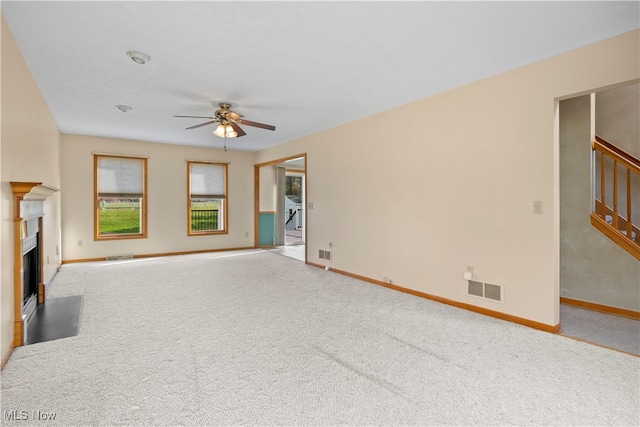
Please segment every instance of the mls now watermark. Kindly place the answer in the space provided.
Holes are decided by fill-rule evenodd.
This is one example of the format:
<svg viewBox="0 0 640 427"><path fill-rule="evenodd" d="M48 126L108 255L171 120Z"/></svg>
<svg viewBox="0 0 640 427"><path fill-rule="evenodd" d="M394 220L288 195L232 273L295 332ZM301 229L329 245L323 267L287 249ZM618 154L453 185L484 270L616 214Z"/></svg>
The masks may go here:
<svg viewBox="0 0 640 427"><path fill-rule="evenodd" d="M49 420L51 421L55 420L57 414L54 412L50 412L38 410L29 411L25 410L17 410L3 410L3 419L6 421L45 421Z"/></svg>

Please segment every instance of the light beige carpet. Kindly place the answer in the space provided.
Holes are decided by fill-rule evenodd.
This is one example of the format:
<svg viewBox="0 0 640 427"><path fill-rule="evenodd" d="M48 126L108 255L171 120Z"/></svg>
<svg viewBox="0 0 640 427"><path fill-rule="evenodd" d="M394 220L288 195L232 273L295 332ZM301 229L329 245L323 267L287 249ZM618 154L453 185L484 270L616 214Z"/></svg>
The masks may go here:
<svg viewBox="0 0 640 427"><path fill-rule="evenodd" d="M49 290L49 297L84 295L79 336L17 348L1 375L3 425L497 425L638 425L640 418L639 358L440 304L352 279L270 252L250 251L123 261L64 265ZM55 420L37 421L34 412L55 413ZM11 421L6 418L22 412L29 414L26 421Z"/></svg>

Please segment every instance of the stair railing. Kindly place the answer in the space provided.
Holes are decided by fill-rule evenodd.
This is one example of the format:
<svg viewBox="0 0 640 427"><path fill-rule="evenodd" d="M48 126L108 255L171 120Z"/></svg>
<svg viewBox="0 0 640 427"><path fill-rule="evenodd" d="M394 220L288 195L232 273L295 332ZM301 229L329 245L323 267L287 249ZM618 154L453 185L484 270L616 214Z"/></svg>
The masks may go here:
<svg viewBox="0 0 640 427"><path fill-rule="evenodd" d="M594 160L599 163L599 177L594 176L595 180L599 179L600 199L595 195L591 223L602 232L635 257L640 261L640 231L638 221L634 223L632 215L634 202L640 207L640 160L597 135L592 143L592 149L594 153ZM619 212L620 201L626 206L625 212ZM613 177L608 181L607 176ZM612 205L608 205L608 200Z"/></svg>

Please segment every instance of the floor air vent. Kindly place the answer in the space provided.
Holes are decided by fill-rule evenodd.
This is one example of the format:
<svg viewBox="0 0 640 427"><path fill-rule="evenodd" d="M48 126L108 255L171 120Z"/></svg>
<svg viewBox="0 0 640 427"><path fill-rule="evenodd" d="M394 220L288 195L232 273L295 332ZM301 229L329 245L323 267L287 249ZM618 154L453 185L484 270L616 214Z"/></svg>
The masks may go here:
<svg viewBox="0 0 640 427"><path fill-rule="evenodd" d="M107 256L106 259L107 261L122 260L126 260L133 259L133 254L122 254L120 255L115 255Z"/></svg>
<svg viewBox="0 0 640 427"><path fill-rule="evenodd" d="M331 251L325 250L319 250L319 257L320 259L331 260Z"/></svg>
<svg viewBox="0 0 640 427"><path fill-rule="evenodd" d="M503 302L503 287L500 285L485 283L472 280L468 280L468 295L485 299L491 300L497 302Z"/></svg>

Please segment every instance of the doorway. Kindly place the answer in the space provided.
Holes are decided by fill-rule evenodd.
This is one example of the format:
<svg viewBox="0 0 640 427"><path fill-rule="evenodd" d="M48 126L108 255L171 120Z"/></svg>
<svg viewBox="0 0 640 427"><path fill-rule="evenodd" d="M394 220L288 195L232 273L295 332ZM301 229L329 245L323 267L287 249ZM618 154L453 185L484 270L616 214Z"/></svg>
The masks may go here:
<svg viewBox="0 0 640 427"><path fill-rule="evenodd" d="M293 169L285 169L284 216L279 220L284 222L284 246L297 245L305 245L304 235L305 222L304 197L304 188L305 172Z"/></svg>
<svg viewBox="0 0 640 427"><path fill-rule="evenodd" d="M255 247L269 248L279 253L306 262L306 240L307 232L306 209L306 154L304 154L255 165Z"/></svg>
<svg viewBox="0 0 640 427"><path fill-rule="evenodd" d="M640 265L635 258L590 223L590 215L596 205L596 197L602 200L599 182L601 161L593 150L592 142L597 135L612 142L622 150L636 156L640 155L638 118L640 106L639 83L635 82L562 100L558 104L559 184L559 240L560 258L559 281L559 308L560 334L637 355L640 351L638 336L640 329L639 315ZM621 193L626 187L625 179L619 179ZM607 181L613 182L613 172L607 175ZM633 206L634 213L640 211L640 206ZM638 188L633 181L628 188ZM612 196L610 187L607 196ZM622 212L626 207L619 206Z"/></svg>

